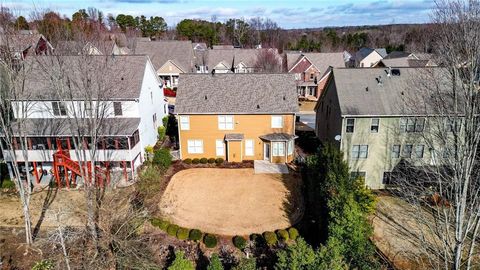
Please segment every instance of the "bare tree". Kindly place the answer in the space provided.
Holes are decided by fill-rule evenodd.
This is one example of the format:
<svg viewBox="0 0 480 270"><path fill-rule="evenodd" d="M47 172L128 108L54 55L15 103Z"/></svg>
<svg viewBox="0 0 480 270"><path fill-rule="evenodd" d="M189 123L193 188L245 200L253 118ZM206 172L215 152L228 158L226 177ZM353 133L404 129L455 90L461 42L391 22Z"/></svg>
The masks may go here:
<svg viewBox="0 0 480 270"><path fill-rule="evenodd" d="M415 209L410 217L421 229L411 235L411 240L424 250L424 254L429 260L432 268L455 269L464 269L479 268L479 262L477 242L480 225L480 167L478 150L480 146L480 104L478 95L480 68L480 0L438 0L433 13L433 22L437 25L436 62L444 67L440 69L428 69L420 73L413 85L417 90L415 96L405 97L408 105L407 114L414 115L418 109L424 110L426 117L425 131L417 139L425 144L430 156L430 160L421 164L412 164L408 162L398 166L397 178L398 194L412 205Z"/></svg>
<svg viewBox="0 0 480 270"><path fill-rule="evenodd" d="M259 49L256 55L255 63L254 66L256 71L259 72L269 73L280 72L282 71L282 59L279 55L276 49Z"/></svg>
<svg viewBox="0 0 480 270"><path fill-rule="evenodd" d="M30 71L29 65L22 61L25 55L23 50L19 50L19 46L26 44L19 43L17 34L10 26L12 25L9 19L13 17L8 10L2 7L1 10L0 26L3 30L0 37L0 50L1 55L0 60L0 149L4 154L17 189L22 206L26 238L26 244L33 244L32 227L30 209L30 200L33 189L33 177L30 173L30 165L28 153L28 128L25 120L29 113L30 108L33 104L29 94L24 87L24 83ZM21 102L12 103L16 100Z"/></svg>

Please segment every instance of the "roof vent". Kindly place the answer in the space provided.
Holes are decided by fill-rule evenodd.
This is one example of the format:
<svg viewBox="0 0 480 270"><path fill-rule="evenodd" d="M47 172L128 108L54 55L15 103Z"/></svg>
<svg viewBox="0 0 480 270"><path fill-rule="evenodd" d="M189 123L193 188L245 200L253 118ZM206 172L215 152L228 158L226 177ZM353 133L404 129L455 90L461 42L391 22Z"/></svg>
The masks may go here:
<svg viewBox="0 0 480 270"><path fill-rule="evenodd" d="M122 82L124 79L122 76L121 78Z"/></svg>
<svg viewBox="0 0 480 270"><path fill-rule="evenodd" d="M392 75L395 76L400 76L401 74L401 73L400 69L392 69L391 72Z"/></svg>
<svg viewBox="0 0 480 270"><path fill-rule="evenodd" d="M365 91L368 92L369 90L368 86L367 88L366 86Z"/></svg>
<svg viewBox="0 0 480 270"><path fill-rule="evenodd" d="M402 97L404 94L403 90L401 93Z"/></svg>
<svg viewBox="0 0 480 270"><path fill-rule="evenodd" d="M286 99L285 94L283 97L284 102Z"/></svg>
<svg viewBox="0 0 480 270"><path fill-rule="evenodd" d="M257 109L260 109L260 107L257 103Z"/></svg>
<svg viewBox="0 0 480 270"><path fill-rule="evenodd" d="M206 94L204 97L205 101L206 100L208 99Z"/></svg>

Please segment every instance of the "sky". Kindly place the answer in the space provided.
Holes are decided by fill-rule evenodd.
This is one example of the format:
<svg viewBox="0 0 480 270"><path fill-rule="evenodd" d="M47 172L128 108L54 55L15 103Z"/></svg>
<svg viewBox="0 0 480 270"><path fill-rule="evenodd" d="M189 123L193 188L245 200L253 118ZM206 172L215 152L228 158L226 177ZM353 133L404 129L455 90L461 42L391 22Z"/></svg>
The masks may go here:
<svg viewBox="0 0 480 270"><path fill-rule="evenodd" d="M238 18L267 17L275 21L281 27L286 29L295 28L311 28L332 26L370 25L398 23L423 23L429 21L430 10L433 6L433 0L289 0L265 0L261 1L239 0L96 0L14 0L0 0L0 4L13 9L15 13L28 16L32 10L40 10L51 9L69 17L76 11L81 8L95 7L107 14L129 14L135 16L143 15L148 16L160 16L164 18L169 26L174 26L184 18L210 20L214 17L221 22L233 17Z"/></svg>

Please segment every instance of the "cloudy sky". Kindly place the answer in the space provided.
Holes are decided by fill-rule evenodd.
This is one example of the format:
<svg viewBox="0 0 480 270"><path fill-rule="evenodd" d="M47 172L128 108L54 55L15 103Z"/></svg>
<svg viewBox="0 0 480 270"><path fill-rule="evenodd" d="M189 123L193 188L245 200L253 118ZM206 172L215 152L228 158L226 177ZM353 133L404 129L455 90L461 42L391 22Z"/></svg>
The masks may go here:
<svg viewBox="0 0 480 270"><path fill-rule="evenodd" d="M219 22L232 17L268 17L274 20L283 28L304 28L328 26L363 25L398 23L420 23L429 21L429 13L434 0L286 0L265 0L261 1L239 0L96 0L12 0L0 0L0 4L13 8L18 13L27 15L33 10L52 9L70 17L79 8L95 7L101 10L106 14L110 13L115 15L121 13L134 15L163 16L169 26L173 26L184 18L204 19L209 20L215 15Z"/></svg>

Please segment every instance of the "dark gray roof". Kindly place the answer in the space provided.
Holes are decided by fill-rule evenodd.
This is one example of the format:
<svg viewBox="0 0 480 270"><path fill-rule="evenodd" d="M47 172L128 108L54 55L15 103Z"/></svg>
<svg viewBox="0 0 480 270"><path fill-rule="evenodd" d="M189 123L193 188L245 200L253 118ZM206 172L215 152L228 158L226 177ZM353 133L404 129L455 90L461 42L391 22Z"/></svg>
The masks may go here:
<svg viewBox="0 0 480 270"><path fill-rule="evenodd" d="M187 73L192 72L193 64L193 49L191 41L178 41L171 40L167 41L139 41L136 43L135 54L145 54L149 56L156 70L160 69L166 62L170 60L174 62L183 72Z"/></svg>
<svg viewBox="0 0 480 270"><path fill-rule="evenodd" d="M389 59L400 58L407 57L411 55L411 53L402 51L393 51L388 54L388 55L383 58L385 59Z"/></svg>
<svg viewBox="0 0 480 270"><path fill-rule="evenodd" d="M356 53L355 58L357 61L361 61L362 60L369 55L374 51L375 51L383 58L387 56L387 54L386 49L382 48L373 49L364 47L365 48L362 48Z"/></svg>
<svg viewBox="0 0 480 270"><path fill-rule="evenodd" d="M246 113L258 114L291 113L298 111L298 98L296 92L296 88L294 74L281 74L277 73L273 74L246 73L244 74L182 74L180 75L176 101L175 112L179 114L185 114Z"/></svg>
<svg viewBox="0 0 480 270"><path fill-rule="evenodd" d="M289 141L296 138L296 136L291 134L281 133L270 133L272 134L267 134L259 137L262 139L268 141Z"/></svg>
<svg viewBox="0 0 480 270"><path fill-rule="evenodd" d="M16 123L12 124L13 131L15 135L40 136L68 136L77 135L78 133L72 131L76 129L77 125L72 125L72 119L62 118L35 118L27 119L20 120L24 126L27 134L22 134L18 133ZM137 130L140 122L140 118L106 118L102 120L102 125L98 132L98 136L130 136ZM85 134L89 134L87 127L85 130ZM88 122L88 119L84 120Z"/></svg>
<svg viewBox="0 0 480 270"><path fill-rule="evenodd" d="M240 141L244 139L244 134L226 134L224 139L226 140L224 141Z"/></svg>
<svg viewBox="0 0 480 270"><path fill-rule="evenodd" d="M235 66L242 62L248 67L254 67L257 58L257 54L262 50L268 50L266 49L240 49L237 48L233 49L214 49L208 51L208 65L210 69L212 69L221 62L227 65L227 69L231 69L232 63L233 62ZM278 51L274 48L274 52L278 55ZM280 56L278 56L279 60L280 62Z"/></svg>
<svg viewBox="0 0 480 270"><path fill-rule="evenodd" d="M59 95L61 85L64 90L71 89L72 99L84 99L87 92L97 93L99 98L124 99L132 99L139 98L148 57L143 55L127 56L94 56L84 55L82 56L42 56L30 57L24 62L24 66L27 76L25 80L24 90L18 99L41 100L56 100L65 95Z"/></svg>
<svg viewBox="0 0 480 270"><path fill-rule="evenodd" d="M445 70L438 68L397 68L401 76L387 76L387 68L365 68L361 69L333 69L333 78L327 88L329 90L336 89L342 115L371 116L390 116L410 114L417 115L423 115L430 110L428 102L421 101L430 98L426 90L432 80L438 82L446 79ZM449 85L446 81L442 86ZM383 83L378 83L377 78Z"/></svg>

